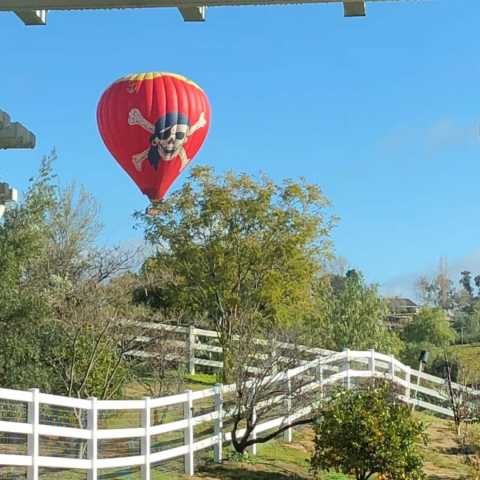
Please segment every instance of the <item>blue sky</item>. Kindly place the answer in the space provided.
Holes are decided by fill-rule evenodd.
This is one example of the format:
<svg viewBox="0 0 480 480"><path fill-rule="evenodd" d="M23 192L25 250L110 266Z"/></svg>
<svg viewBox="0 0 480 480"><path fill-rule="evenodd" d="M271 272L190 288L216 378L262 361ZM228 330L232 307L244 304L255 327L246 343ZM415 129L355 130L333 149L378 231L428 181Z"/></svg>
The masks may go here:
<svg viewBox="0 0 480 480"><path fill-rule="evenodd" d="M40 157L55 146L59 157L55 168L64 181L74 180L92 192L101 204L105 228L103 240L111 244L138 238L142 233L133 230L132 212L146 207L146 200L107 152L97 132L95 112L100 93L115 79L130 72L170 71L186 75L202 85L212 104L212 129L195 162L212 164L218 171L231 170L256 174L261 170L277 180L302 176L321 186L341 220L334 234L336 252L389 293L410 293L416 275L434 270L440 256L448 258L453 272L463 268L480 269L480 223L478 219L478 180L480 176L480 38L478 31L480 4L469 0L440 0L424 2L370 2L366 18L344 19L341 5L210 8L206 24L184 23L175 9L50 13L47 27L26 27L12 14L0 13L0 31L3 39L0 107L35 131L38 142L35 151L0 151L0 178L23 190L38 167Z"/></svg>

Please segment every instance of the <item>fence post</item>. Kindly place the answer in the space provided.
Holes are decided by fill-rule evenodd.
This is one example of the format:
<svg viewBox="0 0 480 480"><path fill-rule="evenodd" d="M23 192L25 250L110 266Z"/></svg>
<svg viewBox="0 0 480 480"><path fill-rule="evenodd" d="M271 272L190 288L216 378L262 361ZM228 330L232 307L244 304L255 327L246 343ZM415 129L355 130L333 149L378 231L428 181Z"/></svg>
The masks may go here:
<svg viewBox="0 0 480 480"><path fill-rule="evenodd" d="M144 401L145 401L143 416L142 420L145 430L145 434L141 442L141 452L145 459L144 464L142 467L142 480L150 480L151 476L150 462L151 444L150 429L151 431L151 401L150 397L145 397Z"/></svg>
<svg viewBox="0 0 480 480"><path fill-rule="evenodd" d="M214 447L214 461L217 463L221 463L223 458L223 392L221 383L220 384L215 385L215 409L217 413L218 417L215 422L214 432L217 437L217 442Z"/></svg>
<svg viewBox="0 0 480 480"><path fill-rule="evenodd" d="M406 375L405 378L407 386L406 387L405 395L407 399L407 403L408 402L410 401L411 391L410 387L411 383L411 367L407 367Z"/></svg>
<svg viewBox="0 0 480 480"><path fill-rule="evenodd" d="M421 379L422 367L423 363L421 361L419 367L419 368L416 372L417 379L415 391L414 389L414 397L412 403L412 412L414 412L418 399L418 392L420 385Z"/></svg>
<svg viewBox="0 0 480 480"><path fill-rule="evenodd" d="M28 435L28 455L31 457L32 465L28 467L27 480L39 480L39 474L38 462L39 452L39 412L40 408L39 395L39 390L35 388L30 390L32 393L32 402L28 402L28 421L32 428L32 434Z"/></svg>
<svg viewBox="0 0 480 480"><path fill-rule="evenodd" d="M323 382L324 380L323 375L324 371L323 373L322 357L317 357L316 376L316 380L318 384L319 382L320 388L320 398L323 398L324 389Z"/></svg>
<svg viewBox="0 0 480 480"><path fill-rule="evenodd" d="M256 413L256 409L254 405L252 412L252 421L254 424L257 420ZM255 442L251 447L251 451L252 455L256 455L257 453L257 445ZM256 440L257 436L256 432L256 428L254 428L251 435L252 436L252 440Z"/></svg>
<svg viewBox="0 0 480 480"><path fill-rule="evenodd" d="M351 388L350 369L350 350L348 349L344 349L345 355L346 355L344 364L345 378L345 386L346 390Z"/></svg>
<svg viewBox="0 0 480 480"><path fill-rule="evenodd" d="M393 384L395 376L395 359L393 355L390 355L390 372L392 384Z"/></svg>
<svg viewBox="0 0 480 480"><path fill-rule="evenodd" d="M195 334L194 332L195 328L193 325L189 325L186 334L186 342L187 364L187 370L190 375L195 375Z"/></svg>
<svg viewBox="0 0 480 480"><path fill-rule="evenodd" d="M277 350L276 341L274 340L272 345L271 346L272 350L271 351L270 356L272 363L272 367L271 369L272 375L276 375L278 372L278 366L277 362L278 362Z"/></svg>
<svg viewBox="0 0 480 480"><path fill-rule="evenodd" d="M88 480L97 480L97 467L98 443L97 439L98 417L97 399L94 397L90 398L91 405L87 418L87 427L90 433L90 438L88 441L87 455L89 460L91 461L90 469L87 476Z"/></svg>
<svg viewBox="0 0 480 480"><path fill-rule="evenodd" d="M292 409L292 388L291 383L290 372L288 371L286 372L287 384L286 409L287 415L287 425L292 421L290 417ZM289 443L293 442L292 441L292 428L288 428L284 433L284 440Z"/></svg>
<svg viewBox="0 0 480 480"><path fill-rule="evenodd" d="M193 476L194 472L194 447L193 416L193 410L192 391L188 389L185 393L187 394L187 399L184 404L184 419L187 420L187 426L184 433L184 443L188 446L188 450L185 456L184 464L185 474L189 476Z"/></svg>
<svg viewBox="0 0 480 480"><path fill-rule="evenodd" d="M375 377L376 365L375 351L374 349L370 349L369 352L370 352L369 363L369 370L371 371L372 375L372 377Z"/></svg>

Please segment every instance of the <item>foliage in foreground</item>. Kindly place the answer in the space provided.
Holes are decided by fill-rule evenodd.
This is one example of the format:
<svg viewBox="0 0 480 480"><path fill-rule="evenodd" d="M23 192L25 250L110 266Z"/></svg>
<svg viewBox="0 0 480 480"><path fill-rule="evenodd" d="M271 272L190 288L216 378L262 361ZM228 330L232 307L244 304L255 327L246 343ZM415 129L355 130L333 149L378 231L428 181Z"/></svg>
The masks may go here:
<svg viewBox="0 0 480 480"><path fill-rule="evenodd" d="M131 267L132 254L115 249L97 247L95 243L100 227L97 217L98 207L92 197L82 189L78 190L73 186L61 188L52 172L53 155L43 160L38 176L33 179L23 201L7 210L0 224L0 370L0 383L1 387L23 389L37 387L46 392L83 398L95 396L101 399L117 398L132 376L132 361L127 354L134 346L139 332L117 327L121 318L136 318L143 313L141 309L132 307L130 296L135 285L134 276L125 274Z"/></svg>
<svg viewBox="0 0 480 480"><path fill-rule="evenodd" d="M376 474L383 475L384 480L418 480L426 478L423 472L423 461L417 450L417 442L426 441L423 423L413 418L408 407L398 402L388 384L371 384L364 389L354 390L342 390L337 393L321 407L315 427L315 451L311 460L312 470L317 476L321 470L334 471L352 475L358 480L367 480Z"/></svg>

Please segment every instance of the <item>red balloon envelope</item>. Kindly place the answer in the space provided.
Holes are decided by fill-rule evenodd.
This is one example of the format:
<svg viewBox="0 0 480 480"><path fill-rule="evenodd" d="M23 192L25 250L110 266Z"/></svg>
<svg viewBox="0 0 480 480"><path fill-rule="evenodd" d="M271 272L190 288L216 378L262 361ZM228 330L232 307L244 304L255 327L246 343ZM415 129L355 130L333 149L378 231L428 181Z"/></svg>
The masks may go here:
<svg viewBox="0 0 480 480"><path fill-rule="evenodd" d="M97 108L97 117L100 133L105 144L117 161L136 183L142 192L155 202L162 199L172 184L193 158L205 140L210 123L210 109L207 97L199 86L187 79L178 75L167 73L142 73L127 76L118 80L103 93Z"/></svg>

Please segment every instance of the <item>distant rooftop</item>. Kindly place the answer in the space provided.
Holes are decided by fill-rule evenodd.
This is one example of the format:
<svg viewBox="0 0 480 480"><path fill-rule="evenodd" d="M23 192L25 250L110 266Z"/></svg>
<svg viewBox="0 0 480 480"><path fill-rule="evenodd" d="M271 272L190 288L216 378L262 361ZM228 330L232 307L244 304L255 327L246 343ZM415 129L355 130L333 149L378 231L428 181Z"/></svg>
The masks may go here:
<svg viewBox="0 0 480 480"><path fill-rule="evenodd" d="M392 298L388 298L386 299L392 308L418 308L419 306L414 302L408 298L394 297Z"/></svg>
<svg viewBox="0 0 480 480"><path fill-rule="evenodd" d="M409 323L410 323L421 307L408 298L393 297L391 298L386 298L390 311L385 320L388 327L393 330L400 331Z"/></svg>

